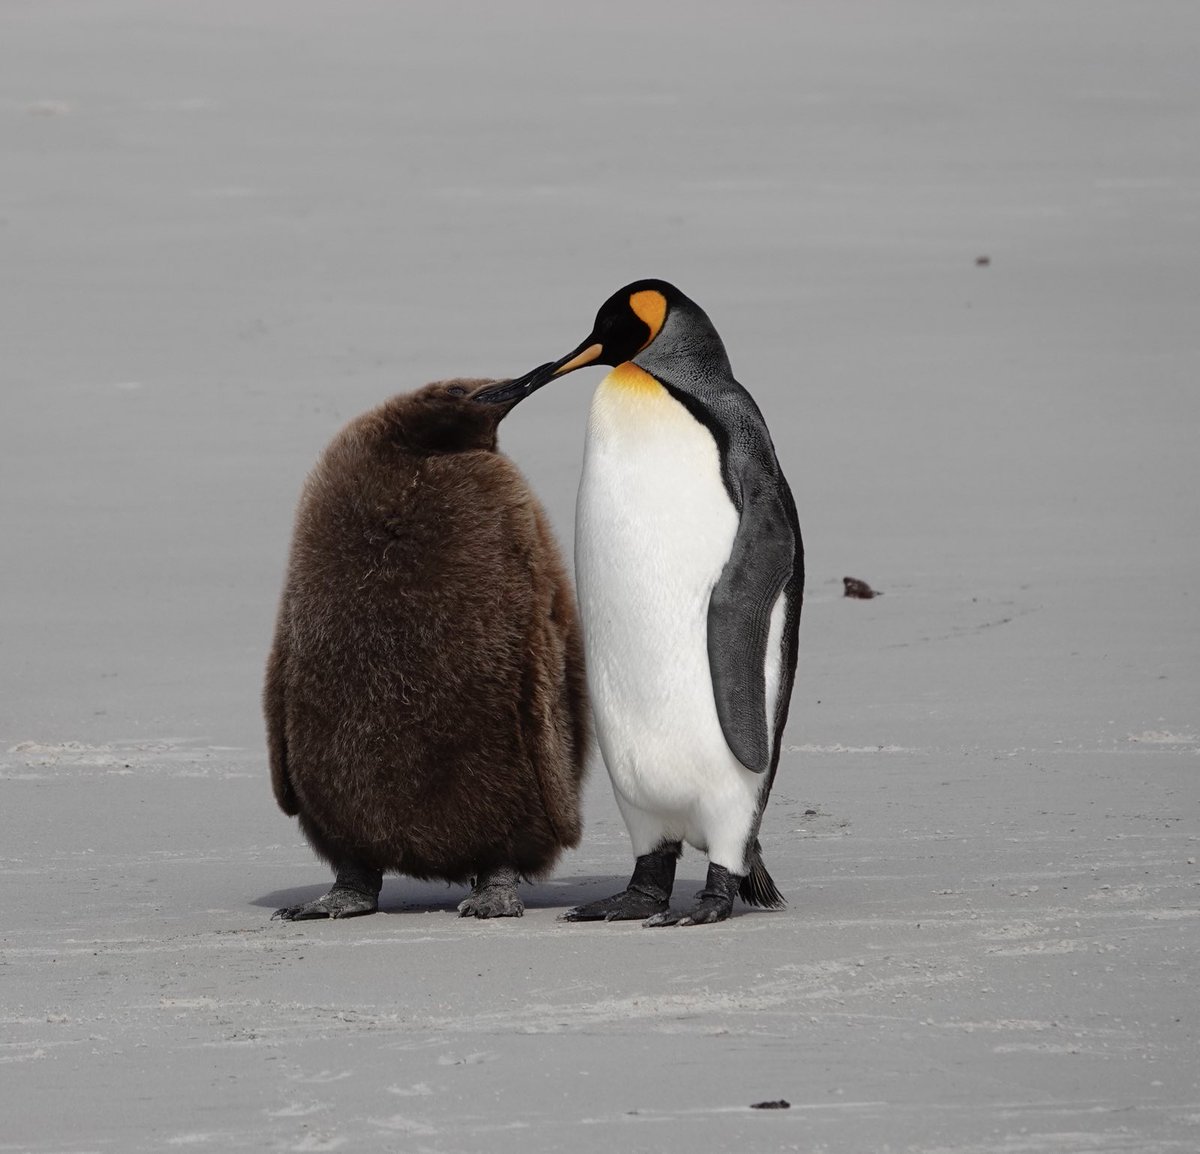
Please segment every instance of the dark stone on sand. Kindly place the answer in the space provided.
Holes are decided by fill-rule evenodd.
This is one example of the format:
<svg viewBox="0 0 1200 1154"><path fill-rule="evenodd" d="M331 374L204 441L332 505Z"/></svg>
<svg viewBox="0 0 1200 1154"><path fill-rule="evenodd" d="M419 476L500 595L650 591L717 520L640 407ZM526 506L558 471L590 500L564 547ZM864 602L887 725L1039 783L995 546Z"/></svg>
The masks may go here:
<svg viewBox="0 0 1200 1154"><path fill-rule="evenodd" d="M881 594L871 588L868 583L859 579L847 576L843 578L845 590L844 597L860 599L870 599Z"/></svg>

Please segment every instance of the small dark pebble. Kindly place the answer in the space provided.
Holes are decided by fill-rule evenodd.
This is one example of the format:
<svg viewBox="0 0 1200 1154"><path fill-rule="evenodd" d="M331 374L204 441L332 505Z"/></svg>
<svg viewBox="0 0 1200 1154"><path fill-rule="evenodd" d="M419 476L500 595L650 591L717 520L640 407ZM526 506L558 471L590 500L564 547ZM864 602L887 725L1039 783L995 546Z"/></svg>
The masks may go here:
<svg viewBox="0 0 1200 1154"><path fill-rule="evenodd" d="M870 599L882 594L872 589L865 581L851 577L843 577L845 590L844 597L863 599Z"/></svg>
<svg viewBox="0 0 1200 1154"><path fill-rule="evenodd" d="M804 812L805 816L816 816L818 812L816 809L806 809Z"/></svg>
<svg viewBox="0 0 1200 1154"><path fill-rule="evenodd" d="M770 1100L752 1104L750 1108L763 1110L774 1109L786 1109L790 1108L790 1103L786 1100L781 1099L777 1100Z"/></svg>
<svg viewBox="0 0 1200 1154"><path fill-rule="evenodd" d="M977 267L986 267L990 265L990 257L986 255L981 255L976 258L975 263Z"/></svg>

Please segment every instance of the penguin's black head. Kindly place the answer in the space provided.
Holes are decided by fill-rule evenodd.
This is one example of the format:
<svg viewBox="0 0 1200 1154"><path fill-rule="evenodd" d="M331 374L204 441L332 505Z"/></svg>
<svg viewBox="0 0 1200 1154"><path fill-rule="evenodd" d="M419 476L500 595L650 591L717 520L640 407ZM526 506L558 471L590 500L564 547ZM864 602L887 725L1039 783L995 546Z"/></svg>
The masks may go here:
<svg viewBox="0 0 1200 1154"><path fill-rule="evenodd" d="M673 285L661 280L645 279L633 282L612 295L599 309L592 331L584 341L560 360L544 364L521 377L474 395L475 401L492 404L515 404L553 379L590 364L617 366L632 359L658 337L673 306L687 301Z"/></svg>
<svg viewBox="0 0 1200 1154"><path fill-rule="evenodd" d="M581 364L596 363L615 366L630 360L651 343L661 331L672 302L682 295L669 283L659 280L640 280L627 285L604 302L597 314L592 333L577 352L568 355L554 374L559 375L581 366L569 363L574 359L581 359ZM600 350L591 359L580 358L597 344Z"/></svg>

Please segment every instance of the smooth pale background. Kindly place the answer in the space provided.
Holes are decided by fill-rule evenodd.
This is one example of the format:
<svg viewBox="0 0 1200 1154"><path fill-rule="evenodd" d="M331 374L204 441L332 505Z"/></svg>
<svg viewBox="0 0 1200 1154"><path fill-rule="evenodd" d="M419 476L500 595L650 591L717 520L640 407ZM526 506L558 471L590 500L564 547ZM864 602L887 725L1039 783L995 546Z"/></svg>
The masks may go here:
<svg viewBox="0 0 1200 1154"><path fill-rule="evenodd" d="M1200 1137L1199 976L1200 460L1200 9L1189 3L458 4L8 1L0 25L0 1150L722 1150L1052 1152L1194 1150ZM585 841L513 922L468 925L453 916L459 889L389 880L381 916L347 923L270 924L273 907L318 893L327 876L269 796L257 696L297 491L317 452L342 422L390 394L442 376L516 374L575 345L610 292L647 274L673 280L708 310L769 421L805 527L810 580L788 747L762 834L768 862L791 906L692 931L562 925L559 910L622 885L631 861L602 766L589 784ZM520 407L501 431L569 544L587 398L599 372L579 373ZM869 604L839 597L847 573L887 591ZM681 867L683 895L704 876L695 852ZM746 1109L783 1096L788 1111Z"/></svg>

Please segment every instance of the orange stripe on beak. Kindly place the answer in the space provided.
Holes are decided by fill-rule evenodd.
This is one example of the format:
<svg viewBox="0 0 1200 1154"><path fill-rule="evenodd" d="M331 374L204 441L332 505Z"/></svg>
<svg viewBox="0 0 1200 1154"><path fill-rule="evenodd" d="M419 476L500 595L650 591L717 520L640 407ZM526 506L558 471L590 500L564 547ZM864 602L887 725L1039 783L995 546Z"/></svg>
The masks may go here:
<svg viewBox="0 0 1200 1154"><path fill-rule="evenodd" d="M557 376L564 374L591 363L603 354L603 346L597 342L584 349L574 357L555 369L552 375Z"/></svg>

